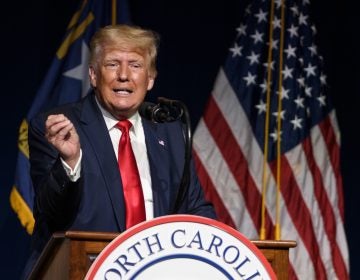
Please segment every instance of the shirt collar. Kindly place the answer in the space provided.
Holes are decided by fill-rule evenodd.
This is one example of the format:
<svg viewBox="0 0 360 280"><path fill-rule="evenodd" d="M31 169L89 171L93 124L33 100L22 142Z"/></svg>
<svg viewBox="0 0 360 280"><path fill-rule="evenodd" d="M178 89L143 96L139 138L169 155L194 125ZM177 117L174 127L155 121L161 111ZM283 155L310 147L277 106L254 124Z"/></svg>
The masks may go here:
<svg viewBox="0 0 360 280"><path fill-rule="evenodd" d="M102 106L98 101L96 97L95 99L97 104L102 114L106 124L108 130L111 130L117 124L119 120L118 120L112 115L104 108ZM129 118L127 119L132 123L132 127L130 128L130 132L131 130L136 134L134 135L139 135L138 131L141 129L141 118L138 112L137 112Z"/></svg>

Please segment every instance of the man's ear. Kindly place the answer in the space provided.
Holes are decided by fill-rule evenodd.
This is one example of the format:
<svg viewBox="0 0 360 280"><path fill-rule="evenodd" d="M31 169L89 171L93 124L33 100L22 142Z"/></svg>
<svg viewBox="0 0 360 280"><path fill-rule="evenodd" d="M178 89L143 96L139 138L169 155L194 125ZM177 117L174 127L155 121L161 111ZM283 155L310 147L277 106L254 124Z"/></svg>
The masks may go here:
<svg viewBox="0 0 360 280"><path fill-rule="evenodd" d="M148 91L152 89L154 85L155 79L154 77L149 77L149 79L147 89Z"/></svg>
<svg viewBox="0 0 360 280"><path fill-rule="evenodd" d="M95 70L93 66L89 66L89 75L90 83L93 88L96 88L96 75Z"/></svg>

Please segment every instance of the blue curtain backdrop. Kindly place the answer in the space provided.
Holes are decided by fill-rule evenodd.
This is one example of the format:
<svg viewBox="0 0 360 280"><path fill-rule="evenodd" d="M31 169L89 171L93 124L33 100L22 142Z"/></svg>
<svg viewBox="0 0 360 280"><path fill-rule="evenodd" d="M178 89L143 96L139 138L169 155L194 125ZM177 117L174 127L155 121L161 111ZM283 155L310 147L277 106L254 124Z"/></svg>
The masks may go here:
<svg viewBox="0 0 360 280"><path fill-rule="evenodd" d="M78 5L80 0L27 1L9 1L0 11L1 41L0 47L2 56L0 71L1 91L1 113L0 200L0 274L2 279L18 279L28 254L30 238L18 221L9 204L9 194L14 181L19 125L29 109L36 92L46 72L63 37L67 24ZM184 101L189 107L194 128L201 115L206 101L212 89L217 72L235 35L235 29L239 23L248 0L211 1L206 3L206 7L199 2L189 1L129 0L132 21L136 24L156 30L161 34L161 41L158 65L159 75L154 88L149 95L149 101L155 101L157 96L163 96ZM335 103L342 136L342 168L344 184L346 229L350 253L351 279L360 279L359 257L357 253L360 248L359 239L360 231L357 216L360 210L359 202L360 192L357 173L360 169L359 138L357 131L358 108L360 91L359 72L360 55L357 51L357 28L359 21L355 9L333 0L329 1L321 0L312 2L313 19L318 28L318 45L324 58L328 80Z"/></svg>

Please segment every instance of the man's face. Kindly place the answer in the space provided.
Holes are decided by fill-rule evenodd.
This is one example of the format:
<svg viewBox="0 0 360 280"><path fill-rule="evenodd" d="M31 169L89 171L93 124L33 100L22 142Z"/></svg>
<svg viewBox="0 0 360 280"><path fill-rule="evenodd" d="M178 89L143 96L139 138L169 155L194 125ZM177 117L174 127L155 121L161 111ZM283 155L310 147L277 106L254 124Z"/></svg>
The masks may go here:
<svg viewBox="0 0 360 280"><path fill-rule="evenodd" d="M148 90L152 89L154 82L154 77L151 76L149 69L149 58L143 53L132 50L123 50L115 48L105 48L100 57L95 68L92 66L89 70L91 84L95 89L96 95L101 105L113 115L117 119L127 118L135 113L143 101Z"/></svg>

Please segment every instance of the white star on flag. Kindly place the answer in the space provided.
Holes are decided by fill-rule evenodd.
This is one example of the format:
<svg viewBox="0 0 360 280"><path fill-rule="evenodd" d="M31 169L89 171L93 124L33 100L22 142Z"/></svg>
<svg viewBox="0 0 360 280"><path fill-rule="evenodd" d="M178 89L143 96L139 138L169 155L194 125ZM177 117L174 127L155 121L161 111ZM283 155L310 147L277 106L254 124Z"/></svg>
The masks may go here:
<svg viewBox="0 0 360 280"><path fill-rule="evenodd" d="M81 50L81 64L63 73L64 76L78 80L82 82L82 97L86 95L90 89L90 85L88 67L89 53L89 49L85 42L83 40Z"/></svg>

